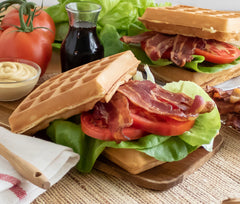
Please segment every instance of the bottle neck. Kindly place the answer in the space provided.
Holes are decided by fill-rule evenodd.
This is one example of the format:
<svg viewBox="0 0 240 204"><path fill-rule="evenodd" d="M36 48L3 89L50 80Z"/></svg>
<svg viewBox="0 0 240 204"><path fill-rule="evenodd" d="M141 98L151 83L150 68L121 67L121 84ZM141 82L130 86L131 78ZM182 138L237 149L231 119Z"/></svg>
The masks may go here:
<svg viewBox="0 0 240 204"><path fill-rule="evenodd" d="M81 22L87 22L92 25L96 26L99 12L97 13L93 13L85 14L87 13L82 14L80 13L76 13L68 12L69 20L69 25L72 26L73 26Z"/></svg>
<svg viewBox="0 0 240 204"><path fill-rule="evenodd" d="M98 16L101 10L101 6L97 4L88 2L74 2L66 5L66 9L68 14L69 20L69 25L72 26L79 23L80 22L87 22L92 25L96 26L97 22Z"/></svg>

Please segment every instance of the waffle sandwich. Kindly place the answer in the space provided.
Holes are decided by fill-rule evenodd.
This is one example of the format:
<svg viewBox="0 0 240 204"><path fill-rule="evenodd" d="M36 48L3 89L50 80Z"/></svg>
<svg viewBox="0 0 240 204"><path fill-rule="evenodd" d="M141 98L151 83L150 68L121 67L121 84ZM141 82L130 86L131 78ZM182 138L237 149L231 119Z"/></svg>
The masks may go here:
<svg viewBox="0 0 240 204"><path fill-rule="evenodd" d="M142 17L139 17L139 22L140 20L149 31L163 35L162 38L157 38L153 41L153 36L140 42L147 56L151 59L153 63L150 67L153 73L158 80L165 82L184 80L192 81L203 87L207 85L213 86L240 75L240 62L239 57L240 53L238 47L234 45L240 40L240 13L214 10L182 5L175 5L177 6L161 7L151 7L146 9ZM198 59L196 57L197 68L192 65L186 64L195 60L191 57L183 58L184 62L179 62L173 58L180 57L187 53L189 56L196 55L201 55L205 58L201 62L197 62ZM166 36L170 37L177 36L172 43L172 45L169 45L170 39L165 45L157 43L165 40ZM128 43L136 43L130 39L128 39L124 36L121 41ZM157 62L160 59L167 59L171 62L166 64ZM154 46L157 46L161 53L156 53ZM169 46L168 51L163 48L168 46ZM231 58L231 60L222 60L227 58ZM195 41L195 42L190 45L190 41ZM214 51L215 47L220 50ZM231 54L227 55L222 53L226 53L227 52ZM227 51L225 47L230 47ZM180 46L184 47L182 51ZM174 47L173 48L169 51L170 47ZM177 37L181 35L181 39ZM156 59L156 54L159 57ZM235 54L231 51L234 50ZM127 36L131 37L135 36Z"/></svg>
<svg viewBox="0 0 240 204"><path fill-rule="evenodd" d="M121 53L92 62L60 74L46 81L37 88L21 102L21 103L9 117L9 123L12 131L16 133L32 134L47 127L52 120L61 118L65 119L90 109L94 106L97 101L103 101L108 102L119 86L127 81L136 73L138 64L140 63L134 56L130 50L125 52Z"/></svg>
<svg viewBox="0 0 240 204"><path fill-rule="evenodd" d="M147 80L139 81L130 80L137 70L140 61L136 59L131 51L127 51L80 66L51 78L43 83L22 101L9 118L9 122L12 132L33 135L40 130L47 128L47 133L51 139L56 138L57 128L61 132L60 137L63 141L70 140L66 143L80 154L81 158L77 167L80 172L89 172L100 153L111 161L132 174L137 174L159 165L167 161L175 161L183 159L200 145L210 142L218 133L220 126L220 119L216 108L211 100L201 88L192 82L184 82L172 84L174 88L164 89L156 84ZM190 134L197 139L197 143L189 144L178 136L188 131L187 138ZM150 122L146 124L144 119L139 121L142 127L136 127L136 116L144 117L150 115ZM66 119L75 115L81 119L81 124L76 124ZM194 123L199 120L204 126L204 138L202 138L202 129ZM155 130L147 130L142 128L149 128L149 124L153 125ZM197 117L201 114L207 114L203 117ZM132 104L132 99L137 100ZM173 114L173 118L168 116ZM156 118L153 122L151 118ZM199 94L197 97L195 91ZM175 120L178 117L180 121Z"/></svg>

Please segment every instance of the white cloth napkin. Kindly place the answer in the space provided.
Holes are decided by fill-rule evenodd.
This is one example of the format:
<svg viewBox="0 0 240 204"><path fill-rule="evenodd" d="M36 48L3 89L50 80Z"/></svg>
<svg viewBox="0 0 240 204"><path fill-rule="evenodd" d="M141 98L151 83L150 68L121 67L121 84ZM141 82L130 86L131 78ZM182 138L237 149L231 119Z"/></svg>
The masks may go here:
<svg viewBox="0 0 240 204"><path fill-rule="evenodd" d="M0 126L0 142L7 148L11 151L32 164L37 168L47 177L51 184L51 186L60 180L70 169L76 165L79 160L79 155L73 152L72 149L67 147L50 142L40 139L28 136L23 135L15 134L4 128ZM23 204L30 203L41 194L46 191L44 189L40 188L26 180L17 173L7 160L0 155L0 204Z"/></svg>

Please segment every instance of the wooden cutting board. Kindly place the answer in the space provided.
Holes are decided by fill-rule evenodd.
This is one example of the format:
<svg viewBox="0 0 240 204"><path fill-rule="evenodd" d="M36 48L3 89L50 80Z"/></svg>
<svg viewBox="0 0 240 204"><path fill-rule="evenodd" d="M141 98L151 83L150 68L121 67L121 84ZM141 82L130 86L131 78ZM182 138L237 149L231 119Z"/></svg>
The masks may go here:
<svg viewBox="0 0 240 204"><path fill-rule="evenodd" d="M224 138L220 135L218 135L214 143L214 148L212 152L208 152L202 148L192 153L186 158L180 161L176 162L166 163L144 172L136 175L132 175L111 162L102 156L98 160L95 165L95 168L108 174L128 181L145 188L157 190L166 190L177 184L182 182L186 176L190 174L196 170L200 167L212 157L220 148ZM8 119L11 114L22 100L12 102L0 102L0 125L9 129ZM59 53L54 52L50 63L48 68L47 73L60 73L60 62ZM44 135L43 138L47 138Z"/></svg>
<svg viewBox="0 0 240 204"><path fill-rule="evenodd" d="M10 115L13 111L18 105L21 101L22 100L17 100L19 101L9 102L0 102L0 125L4 127L9 128L9 126L8 119Z"/></svg>

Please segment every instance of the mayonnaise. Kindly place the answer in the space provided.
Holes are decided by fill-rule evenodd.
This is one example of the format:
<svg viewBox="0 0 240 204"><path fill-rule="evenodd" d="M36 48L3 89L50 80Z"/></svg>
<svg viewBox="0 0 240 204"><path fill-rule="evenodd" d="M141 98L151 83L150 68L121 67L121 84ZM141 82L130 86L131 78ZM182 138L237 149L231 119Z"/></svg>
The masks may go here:
<svg viewBox="0 0 240 204"><path fill-rule="evenodd" d="M34 63L25 61L22 61L14 62L6 60L7 61L0 61L0 101L10 101L17 100L25 96L29 93L30 93L37 83L38 80L41 72L40 67Z"/></svg>
<svg viewBox="0 0 240 204"><path fill-rule="evenodd" d="M0 82L14 82L26 80L31 78L37 75L37 71L34 67L27 64L17 62L13 62L8 61L4 62L0 62Z"/></svg>

